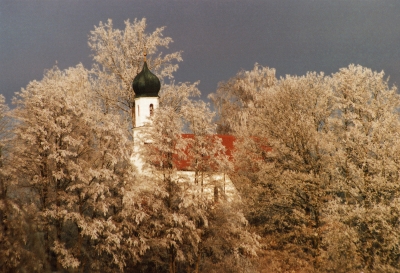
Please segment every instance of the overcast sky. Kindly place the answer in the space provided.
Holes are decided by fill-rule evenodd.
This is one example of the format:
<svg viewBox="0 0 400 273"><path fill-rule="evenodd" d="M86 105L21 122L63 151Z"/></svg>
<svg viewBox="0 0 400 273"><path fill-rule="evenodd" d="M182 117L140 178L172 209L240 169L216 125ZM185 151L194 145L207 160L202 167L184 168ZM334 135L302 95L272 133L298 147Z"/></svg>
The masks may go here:
<svg viewBox="0 0 400 273"><path fill-rule="evenodd" d="M57 62L60 68L64 69L82 62L89 69L92 62L87 42L89 32L102 21L112 18L115 27L123 29L125 19L147 18L148 32L154 31L156 27L167 26L163 34L173 38L174 42L170 48L164 52L183 50L183 61L175 75L175 80L180 82L200 80L200 89L204 98L216 89L218 82L227 80L242 69L250 70L256 62L262 65L276 68L278 75L294 74L302 75L309 71L323 71L330 74L352 63L362 65L378 71L384 70L394 84L400 85L400 0L394 0L157 0L0 0L0 93L4 94L9 102L15 92L26 86L30 80L41 80L44 70L50 68Z"/></svg>

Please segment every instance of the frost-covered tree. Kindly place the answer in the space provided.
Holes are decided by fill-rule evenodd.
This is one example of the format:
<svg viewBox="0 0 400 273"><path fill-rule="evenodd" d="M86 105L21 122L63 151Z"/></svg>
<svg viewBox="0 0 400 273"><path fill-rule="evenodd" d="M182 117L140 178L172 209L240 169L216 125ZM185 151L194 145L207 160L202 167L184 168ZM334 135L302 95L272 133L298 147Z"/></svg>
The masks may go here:
<svg viewBox="0 0 400 273"><path fill-rule="evenodd" d="M146 160L149 165L146 172L149 176L143 178L148 188L148 196L145 203L148 210L146 223L147 231L151 242L146 265L155 270L174 273L184 264L193 264L199 239L196 222L208 223L203 208L207 206L207 199L193 199L193 184L188 181L177 172L176 162L179 157L183 157L186 141L181 137L182 122L177 112L171 107L158 108L155 113L152 126L145 139L151 139L150 144L146 144L144 152Z"/></svg>
<svg viewBox="0 0 400 273"><path fill-rule="evenodd" d="M229 128L240 128L233 131L240 136L236 156L237 172L234 180L249 205L247 213L252 224L258 226L267 242L268 268L273 271L298 270L324 272L357 272L364 270L372 272L398 272L398 266L398 188L398 161L399 99L395 88L390 88L382 73L377 73L362 67L352 65L331 76L310 73L302 77L287 76L278 80L272 86L265 83L261 93L251 97L248 103L239 107L239 112L249 113L241 124L224 118ZM252 92L245 89L263 81L263 76L243 77L241 72L234 80L238 90L228 92L232 94L247 94ZM225 110L236 108L238 100L226 100ZM222 94L217 92L212 99L218 103Z"/></svg>
<svg viewBox="0 0 400 273"><path fill-rule="evenodd" d="M255 255L258 247L257 236L247 230L247 222L240 210L241 202L231 203L220 194L207 194L200 179L212 173L229 171L231 166L220 139L214 135L213 114L205 103L192 101L191 97L200 95L196 84L184 83L163 85L159 107L152 118L153 125L144 136L151 141L145 145L144 153L147 170L142 173L136 173L131 163L133 148L127 121L134 118L134 93L131 86L132 81L143 65L143 52L148 54L147 64L162 80L171 78L178 65L173 63L181 60L179 52L164 55L158 51L160 47L168 47L172 38L162 37L163 28L156 29L153 33L145 34L146 20L125 21L124 31L114 29L111 20L94 28L89 38L95 64L90 72L81 65L62 71L55 67L46 72L42 81L33 81L14 98L15 109L12 114L16 124L13 130L12 148L6 158L1 150L0 164L7 164L7 168L0 165L1 192L0 201L1 224L0 243L0 267L2 271L28 270L38 272L108 272L123 271L168 272L216 270L229 272L248 269L247 257ZM196 176L178 171L177 161L187 159ZM19 203L9 198L9 188L15 185L19 189L12 194ZM184 139L181 133L186 129L193 133L194 138ZM216 189L221 186L216 182L211 182ZM0 115L4 103L0 102Z"/></svg>
<svg viewBox="0 0 400 273"><path fill-rule="evenodd" d="M281 79L268 91L263 93L257 102L260 106L252 111L251 131L246 133L248 137L243 140L244 146L236 159L241 163L241 154L248 161L254 159L254 153L260 163L256 169L256 177L252 172L249 177L246 170L244 174L249 180L255 179L253 185L261 193L257 196L251 212L254 216L253 223L259 224L263 227L262 231L266 238L274 238L270 242L269 249L274 248L282 252L282 256L294 255L294 264L280 265L285 266L302 267L301 262L297 264L296 259L307 263L305 267L309 266L318 267L317 261L320 256L323 224L322 213L324 206L324 201L329 190L328 171L324 168L329 161L329 155L331 148L329 144L329 134L324 126L331 113L330 105L329 80L322 75L311 73L301 77L295 77L287 76Z"/></svg>
<svg viewBox="0 0 400 273"><path fill-rule="evenodd" d="M164 54L160 52L160 48L167 48L172 41L171 37L163 37L163 33L164 27L158 28L153 33L146 33L146 19L130 21L125 21L125 30L115 29L111 18L105 23L100 22L91 33L89 37L89 46L93 52L93 57L95 64L93 69L96 75L97 81L96 92L100 95L107 110L121 110L126 112L134 118L134 92L131 85L134 78L141 70L143 66L143 54L147 53L147 62L149 69L153 71L162 81L165 78L173 79L173 72L178 69L178 65L174 62L182 61L180 52L176 52L168 54Z"/></svg>
<svg viewBox="0 0 400 273"><path fill-rule="evenodd" d="M247 126L247 122L251 117L250 110L261 106L257 104L259 96L268 91L268 88L274 85L277 80L275 74L275 70L267 67L263 67L257 64L254 67L251 71L241 71L236 76L225 82L220 83L216 92L209 95L210 100L212 101L217 111L219 118L217 131L220 133L224 133L237 134L243 131L243 126Z"/></svg>
<svg viewBox="0 0 400 273"><path fill-rule="evenodd" d="M233 268L238 268L238 264L246 259L248 255L253 256L258 243L255 235L244 229L247 222L241 213L224 198L215 199L213 191L206 190L206 185L201 182L203 177L212 188L220 186L217 181L210 181L210 173L227 171L229 162L220 140L214 134L215 125L211 124L213 115L205 103L192 101L190 97L199 93L195 85L183 84L174 88L170 85L161 93L160 106L155 112L152 121L152 125L144 134L144 139L148 142L144 146L144 157L147 161L146 176L142 178L150 189L146 195L145 203L147 214L146 223L152 232L148 235L151 242L149 250L143 259L142 269L163 271L176 272L184 270L198 272L218 266L220 270L228 271ZM224 229L224 237L218 245L213 245L218 235ZM182 162L186 162L187 167L193 172L189 173L180 171ZM185 128L193 133L191 138L183 137L182 132ZM223 242L230 242L226 246Z"/></svg>
<svg viewBox="0 0 400 273"><path fill-rule="evenodd" d="M345 224L352 237L348 236L347 243L352 251L348 257L340 257L356 268L371 272L399 272L400 236L399 220L400 215L399 206L399 131L400 127L399 116L400 98L395 87L390 87L382 72L378 73L360 66L351 65L332 75L334 81L333 92L335 98L334 105L335 112L327 124L332 129L334 136L333 140L336 147L333 175L336 192L340 194L340 201L333 203L331 208L335 213L334 220ZM355 263L351 258L356 256Z"/></svg>
<svg viewBox="0 0 400 273"><path fill-rule="evenodd" d="M9 125L5 116L8 111L8 107L6 106L4 96L0 95L0 100L0 146L0 226L1 230L0 235L0 269L5 272L11 271L13 269L18 266L19 262L18 252L13 249L14 242L12 241L14 236L10 231L10 220L12 217L13 205L9 199L8 193L10 186L10 178L5 167L8 164L5 162L6 158L6 151L5 151L7 139L9 136L8 132L9 132L11 128L7 128ZM14 252L17 257L13 257Z"/></svg>
<svg viewBox="0 0 400 273"><path fill-rule="evenodd" d="M23 270L24 267L28 266L35 268L34 262L32 262L33 256L27 249L29 226L27 223L28 219L27 214L18 197L18 193L15 184L15 178L10 171L13 165L12 156L10 153L10 148L12 144L12 121L9 116L9 110L2 95L0 95L0 272L14 272Z"/></svg>
<svg viewBox="0 0 400 273"><path fill-rule="evenodd" d="M221 172L228 173L232 167L221 140L215 133L216 131L216 125L213 121L214 113L210 111L209 106L205 103L201 101L193 101L182 109L183 110L184 120L186 121L188 129L194 137L187 139L188 145L187 153L188 159L189 169L194 171L194 179L195 183L200 185L201 191L203 191L204 176L211 175L216 172ZM223 185L217 183L213 185L217 194L218 190L222 190Z"/></svg>
<svg viewBox="0 0 400 273"><path fill-rule="evenodd" d="M217 125L213 122L214 114L205 102L193 102L183 108L184 119L187 124L188 130L192 133L192 137L187 139L187 161L190 169L194 174L194 181L197 197L213 198L214 200L208 208L204 208L207 213L208 225L198 225L200 240L198 247L197 259L195 265L196 272L202 271L217 272L235 272L240 271L244 268L251 272L252 268L249 257L255 256L258 249L258 241L256 235L248 231L246 227L248 223L240 209L242 205L240 196L225 196L225 177L232 173L232 163L222 142L221 135L215 135Z"/></svg>
<svg viewBox="0 0 400 273"><path fill-rule="evenodd" d="M35 251L42 252L45 259L38 262L44 270L56 270L78 268L82 271L112 271L124 267L124 257L118 247L123 243L118 222L112 219L122 210L123 189L125 184L130 183L131 177L130 157L132 149L126 133L125 124L120 122L121 118L111 113L105 114L93 92L89 72L80 65L61 72L57 67L49 70L41 81L33 81L14 98L15 107L14 116L18 123L14 131L15 141L13 148L14 172L20 186L31 189L32 201L36 206L34 222L37 236L42 236L43 248Z"/></svg>

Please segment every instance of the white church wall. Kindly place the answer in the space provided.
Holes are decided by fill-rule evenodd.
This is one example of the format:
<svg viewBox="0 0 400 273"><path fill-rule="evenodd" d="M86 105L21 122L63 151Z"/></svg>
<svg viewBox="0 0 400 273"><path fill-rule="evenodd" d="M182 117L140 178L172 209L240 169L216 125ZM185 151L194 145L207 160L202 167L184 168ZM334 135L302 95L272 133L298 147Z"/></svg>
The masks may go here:
<svg viewBox="0 0 400 273"><path fill-rule="evenodd" d="M144 126L150 122L151 111L153 111L158 108L158 97L140 97L135 99L135 128Z"/></svg>

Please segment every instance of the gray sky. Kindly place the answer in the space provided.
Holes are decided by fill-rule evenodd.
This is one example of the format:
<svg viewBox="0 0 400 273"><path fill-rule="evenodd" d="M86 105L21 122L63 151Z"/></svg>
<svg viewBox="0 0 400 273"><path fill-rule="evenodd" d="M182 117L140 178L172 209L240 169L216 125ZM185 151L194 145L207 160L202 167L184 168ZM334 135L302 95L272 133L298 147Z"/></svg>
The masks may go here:
<svg viewBox="0 0 400 273"><path fill-rule="evenodd" d="M183 50L183 60L174 78L179 82L200 80L200 89L204 98L216 89L218 82L227 80L242 69L250 70L256 62L262 65L276 68L278 75L294 74L302 75L309 71L323 71L330 74L352 63L359 64L379 71L384 70L394 84L400 85L400 0L180 0L0 0L0 92L10 101L14 93L27 85L29 81L42 78L44 70L52 67L57 61L60 68L64 69L82 62L89 69L92 62L87 42L88 33L101 21L105 22L109 18L113 19L115 27L124 29L124 20L146 17L148 25L147 32L153 32L156 27L167 26L163 34L173 38L174 42L170 48L164 52Z"/></svg>

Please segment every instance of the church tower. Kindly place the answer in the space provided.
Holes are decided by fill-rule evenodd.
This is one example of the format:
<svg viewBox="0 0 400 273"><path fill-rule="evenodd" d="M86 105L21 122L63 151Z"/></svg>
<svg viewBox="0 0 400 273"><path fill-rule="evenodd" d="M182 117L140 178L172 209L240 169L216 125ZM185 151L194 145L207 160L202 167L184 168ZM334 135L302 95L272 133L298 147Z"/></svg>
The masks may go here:
<svg viewBox="0 0 400 273"><path fill-rule="evenodd" d="M132 86L135 93L135 107L132 112L134 112L133 116L135 121L133 125L134 149L134 154L132 158L134 164L141 172L143 165L143 161L140 157L141 146L149 142L145 140L146 135L146 131L151 125L151 117L154 113L155 109L157 109L159 105L159 98L158 94L160 90L161 85L158 77L151 72L148 68L146 60L146 52L144 55L144 63L141 72L137 74L132 83Z"/></svg>
<svg viewBox="0 0 400 273"><path fill-rule="evenodd" d="M148 68L146 60L146 52L144 55L144 62L142 70L134 79L132 85L133 89L135 93L135 120L134 129L139 128L144 126L149 125L150 119L156 108L158 108L159 99L158 94L161 86L158 77L151 72Z"/></svg>

